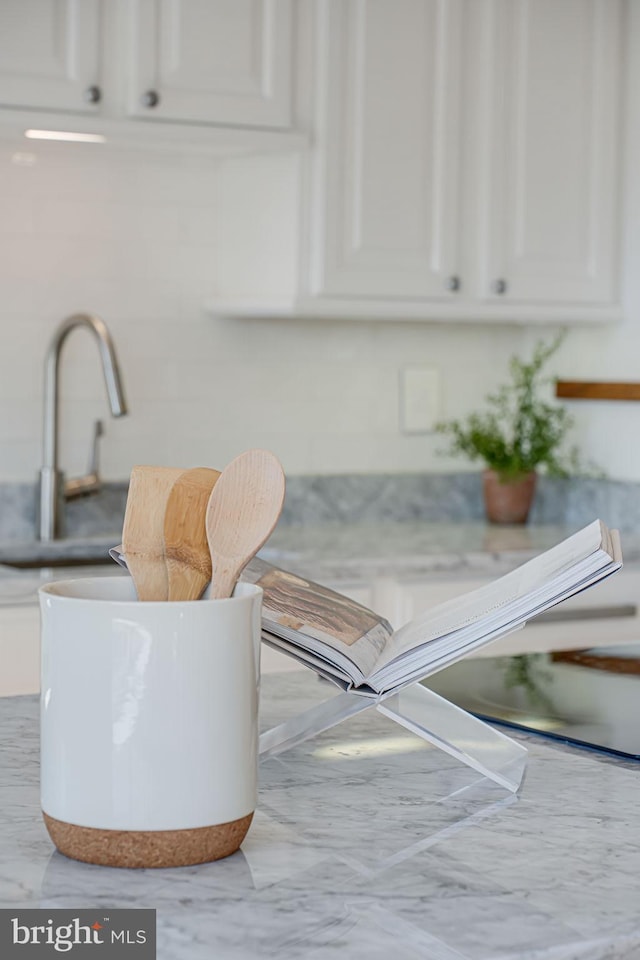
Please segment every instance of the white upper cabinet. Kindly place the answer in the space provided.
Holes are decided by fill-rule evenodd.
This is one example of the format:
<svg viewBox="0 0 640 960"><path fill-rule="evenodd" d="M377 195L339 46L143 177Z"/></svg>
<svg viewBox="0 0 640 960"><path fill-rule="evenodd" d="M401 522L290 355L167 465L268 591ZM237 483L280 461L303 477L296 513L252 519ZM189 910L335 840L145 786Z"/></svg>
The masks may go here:
<svg viewBox="0 0 640 960"><path fill-rule="evenodd" d="M135 116L163 120L279 128L289 127L291 119L292 0L132 0L128 11L131 49L130 68L128 72L128 111Z"/></svg>
<svg viewBox="0 0 640 960"><path fill-rule="evenodd" d="M310 121L316 146L302 180L299 283L289 300L291 313L416 319L597 321L621 315L618 289L620 214L621 105L624 97L624 0L321 0L315 6L315 99Z"/></svg>
<svg viewBox="0 0 640 960"><path fill-rule="evenodd" d="M79 126L85 114L112 138L126 138L128 131L145 132L149 140L173 128L177 143L189 124L196 141L204 126L253 131L264 141L270 130L281 137L291 131L292 107L293 0L62 0L0 0L0 119L10 124L17 110L72 115ZM150 124L136 124L140 120L154 120L155 135Z"/></svg>
<svg viewBox="0 0 640 960"><path fill-rule="evenodd" d="M100 0L0 0L0 107L16 107L92 113L100 95Z"/></svg>
<svg viewBox="0 0 640 960"><path fill-rule="evenodd" d="M479 296L538 303L612 303L616 297L621 78L621 6L616 0L492 0L486 9L486 61L490 66L486 98L481 111L485 136L482 225L478 235Z"/></svg>
<svg viewBox="0 0 640 960"><path fill-rule="evenodd" d="M320 91L319 136L324 148L315 186L316 202L325 228L314 236L312 292L343 297L446 298L459 287L459 207L461 0L325 0L320 9L323 47L318 79Z"/></svg>

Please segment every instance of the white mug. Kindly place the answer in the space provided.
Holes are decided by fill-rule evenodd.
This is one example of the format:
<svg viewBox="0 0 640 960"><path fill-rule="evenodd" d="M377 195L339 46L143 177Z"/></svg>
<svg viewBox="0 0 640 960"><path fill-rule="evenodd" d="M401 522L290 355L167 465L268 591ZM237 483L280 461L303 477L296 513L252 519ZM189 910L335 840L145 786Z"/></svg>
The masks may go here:
<svg viewBox="0 0 640 960"><path fill-rule="evenodd" d="M230 599L175 602L138 602L130 578L103 577L54 582L41 588L41 805L48 831L59 850L79 860L125 866L168 866L216 859L237 850L249 826L257 796L259 655L262 589L240 582Z"/></svg>

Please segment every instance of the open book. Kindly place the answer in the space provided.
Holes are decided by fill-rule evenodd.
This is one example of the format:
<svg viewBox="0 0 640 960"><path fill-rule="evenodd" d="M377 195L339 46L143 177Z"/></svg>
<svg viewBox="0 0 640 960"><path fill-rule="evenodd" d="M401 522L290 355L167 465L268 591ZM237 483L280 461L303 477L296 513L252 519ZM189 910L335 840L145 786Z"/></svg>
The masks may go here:
<svg viewBox="0 0 640 960"><path fill-rule="evenodd" d="M389 623L372 611L338 593L255 558L245 569L240 579L259 584L263 589L262 641L300 661L342 687L371 697L392 691L443 669L480 647L519 628L541 612L604 579L623 565L618 533L597 520L559 544L485 586L434 607L394 632Z"/></svg>

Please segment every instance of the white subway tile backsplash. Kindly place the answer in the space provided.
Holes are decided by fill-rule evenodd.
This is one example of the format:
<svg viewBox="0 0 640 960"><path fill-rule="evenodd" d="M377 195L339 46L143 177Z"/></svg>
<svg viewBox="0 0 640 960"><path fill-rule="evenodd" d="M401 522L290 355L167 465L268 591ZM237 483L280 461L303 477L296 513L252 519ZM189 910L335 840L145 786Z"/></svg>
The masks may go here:
<svg viewBox="0 0 640 960"><path fill-rule="evenodd" d="M2 405L6 409L15 404L29 404L35 402L39 404L42 391L42 376L43 364L38 363L37 369L27 356L21 356L18 352L4 346L0 349L0 394Z"/></svg>
<svg viewBox="0 0 640 960"><path fill-rule="evenodd" d="M6 203L0 192L1 213L0 218L0 237L4 235L12 236L16 235L29 234L34 230L35 220L35 205L32 197L26 197L21 204Z"/></svg>
<svg viewBox="0 0 640 960"><path fill-rule="evenodd" d="M56 296L56 304L63 308L51 312L56 319L69 312L86 311L103 315L113 330L118 324L121 330L120 336L125 335L127 339L140 321L170 321L174 323L180 318L183 307L183 295L180 282L172 272L161 278L156 278L153 283L143 279L130 277L120 277L117 282L111 279L89 281L81 278L71 285L62 281L52 286Z"/></svg>
<svg viewBox="0 0 640 960"><path fill-rule="evenodd" d="M9 442L23 441L27 438L39 436L39 432L41 428L42 415L40 405L35 403L22 403L17 398L12 402L3 402L0 406L0 445Z"/></svg>
<svg viewBox="0 0 640 960"><path fill-rule="evenodd" d="M273 293L290 282L293 209L298 163L295 157L249 158L238 163L238 177L225 177L225 191L217 189L216 165L210 158L57 144L33 145L34 164L20 167L10 160L21 144L0 149L0 480L33 481L41 459L43 364L47 345L57 323L72 312L89 311L102 316L114 334L131 415L117 420L110 418L96 344L86 331L75 331L63 347L61 371L61 464L69 476L86 470L93 419L103 417L107 431L100 445L104 479L125 479L136 462L222 466L249 445L271 447L291 474L444 469L434 458L432 438L408 438L398 433L398 367L407 362L425 362L441 367L452 400L469 379L479 389L492 385L494 363L508 356L520 333L501 331L333 321L223 320L204 315L203 302L222 289L218 277L229 237L218 230L217 210L243 204L246 215L237 221L237 239L246 244L247 270L233 281L250 296L254 292L250 265L269 236ZM250 217L253 192L267 190L273 203L264 220ZM465 350L474 365L460 361Z"/></svg>
<svg viewBox="0 0 640 960"><path fill-rule="evenodd" d="M36 478L36 469L34 465L38 463L40 456L40 442L35 436L25 440L0 441L0 476L3 482L34 482Z"/></svg>
<svg viewBox="0 0 640 960"><path fill-rule="evenodd" d="M212 228L217 216L217 206L213 203L205 203L201 202L196 205L190 206L185 204L183 208L184 226L184 239L186 244L193 247L207 247L217 244L217 238Z"/></svg>

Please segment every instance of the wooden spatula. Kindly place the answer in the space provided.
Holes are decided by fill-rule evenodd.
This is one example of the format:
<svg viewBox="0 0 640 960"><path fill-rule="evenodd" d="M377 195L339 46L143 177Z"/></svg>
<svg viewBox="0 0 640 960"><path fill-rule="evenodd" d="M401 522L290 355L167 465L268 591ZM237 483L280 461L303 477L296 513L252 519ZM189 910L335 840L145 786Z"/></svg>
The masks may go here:
<svg viewBox="0 0 640 960"><path fill-rule="evenodd" d="M219 471L208 468L194 468L185 471L176 479L169 493L164 520L164 533L165 553L168 581L168 600L198 600L211 578L211 558L207 540L205 522L207 507L211 492L220 475Z"/></svg>
<svg viewBox="0 0 640 960"><path fill-rule="evenodd" d="M273 454L266 450L252 449L238 456L224 469L212 491L206 514L206 529L212 564L211 599L230 597L243 568L266 541L276 524L282 509L285 491L285 476L281 465Z"/></svg>
<svg viewBox="0 0 640 960"><path fill-rule="evenodd" d="M142 601L161 601L168 599L168 584L164 553L164 522L166 506L171 487L183 471L179 468L148 466L134 466L131 474L124 519L122 542L128 568L134 582L138 599Z"/></svg>

